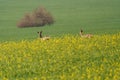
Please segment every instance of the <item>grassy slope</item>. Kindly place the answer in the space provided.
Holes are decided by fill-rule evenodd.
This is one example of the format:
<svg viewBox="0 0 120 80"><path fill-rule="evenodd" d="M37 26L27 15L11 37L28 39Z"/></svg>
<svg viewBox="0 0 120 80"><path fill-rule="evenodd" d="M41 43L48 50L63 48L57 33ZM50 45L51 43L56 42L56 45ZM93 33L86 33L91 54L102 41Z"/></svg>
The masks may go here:
<svg viewBox="0 0 120 80"><path fill-rule="evenodd" d="M43 30L46 35L57 36L68 33L76 34L79 32L80 28L83 28L86 32L95 33L93 34L112 33L119 32L120 30L120 9L119 11L120 4L119 6L120 1L118 0L77 0L25 0L10 0L12 1L6 0L0 0L0 41L9 40L16 40L29 39L33 39L37 37L36 31ZM26 13L31 12L36 8L39 6L43 6L52 13L55 18L56 21L54 25L49 26L40 28L41 27L32 28L20 29L16 27L16 24L22 16Z"/></svg>

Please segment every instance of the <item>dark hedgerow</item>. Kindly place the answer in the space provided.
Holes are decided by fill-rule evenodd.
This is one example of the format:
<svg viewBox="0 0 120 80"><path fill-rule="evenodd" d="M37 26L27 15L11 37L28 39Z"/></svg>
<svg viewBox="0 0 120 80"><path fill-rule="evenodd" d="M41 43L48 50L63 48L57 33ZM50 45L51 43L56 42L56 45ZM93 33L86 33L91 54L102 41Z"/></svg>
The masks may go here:
<svg viewBox="0 0 120 80"><path fill-rule="evenodd" d="M17 26L21 28L26 27L37 27L46 25L50 25L54 23L54 20L52 16L45 8L41 7L39 8L37 8L34 12L30 14L26 14L18 23Z"/></svg>

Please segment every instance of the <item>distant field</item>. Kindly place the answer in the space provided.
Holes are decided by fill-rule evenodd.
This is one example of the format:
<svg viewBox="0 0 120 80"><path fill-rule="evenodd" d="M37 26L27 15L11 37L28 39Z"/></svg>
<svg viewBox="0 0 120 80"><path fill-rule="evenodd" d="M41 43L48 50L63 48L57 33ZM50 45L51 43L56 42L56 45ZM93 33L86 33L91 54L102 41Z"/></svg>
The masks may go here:
<svg viewBox="0 0 120 80"><path fill-rule="evenodd" d="M81 28L85 30L86 33L101 34L112 34L120 32L120 9L119 11L120 5L120 0L0 0L0 41L18 40L29 39L31 40L37 38L37 31L43 30L45 35L49 35L53 37L60 36L64 34L78 34ZM22 18L25 13L31 12L36 8L40 6L44 6L47 10L51 12L54 17L56 22L55 23L54 25L42 27L28 28L22 28L24 29L17 28L16 23Z"/></svg>

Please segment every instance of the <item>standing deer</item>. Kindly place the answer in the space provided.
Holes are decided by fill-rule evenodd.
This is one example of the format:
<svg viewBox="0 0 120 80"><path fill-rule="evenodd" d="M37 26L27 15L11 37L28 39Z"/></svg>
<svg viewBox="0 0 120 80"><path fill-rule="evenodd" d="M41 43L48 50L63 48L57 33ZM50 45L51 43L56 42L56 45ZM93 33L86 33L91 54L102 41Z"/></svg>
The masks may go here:
<svg viewBox="0 0 120 80"><path fill-rule="evenodd" d="M80 34L81 37L90 38L94 35L90 34L83 34L83 29L82 31L81 29Z"/></svg>
<svg viewBox="0 0 120 80"><path fill-rule="evenodd" d="M46 37L48 36L44 37L42 35L42 31L38 32L37 32L39 36L40 39L43 40L49 40L50 38L51 37Z"/></svg>

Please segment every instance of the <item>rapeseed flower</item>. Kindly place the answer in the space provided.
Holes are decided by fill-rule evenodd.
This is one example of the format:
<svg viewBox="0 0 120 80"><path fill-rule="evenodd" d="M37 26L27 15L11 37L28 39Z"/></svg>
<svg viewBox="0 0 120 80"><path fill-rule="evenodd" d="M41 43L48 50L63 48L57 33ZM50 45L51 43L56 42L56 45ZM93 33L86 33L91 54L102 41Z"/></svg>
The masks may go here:
<svg viewBox="0 0 120 80"><path fill-rule="evenodd" d="M4 42L0 43L0 79L5 80L12 80L10 79L19 80L41 80L39 79L48 80L56 80L54 79L61 80L79 80L77 79L86 80L110 80L108 79L119 80L120 78L120 61L120 33L112 35L102 35L100 36L96 35L92 38L88 39L86 38L82 38L77 35L67 35L60 38L54 38L47 41L43 41L39 39L36 39L32 41L27 40L17 41L19 42L12 41Z"/></svg>

